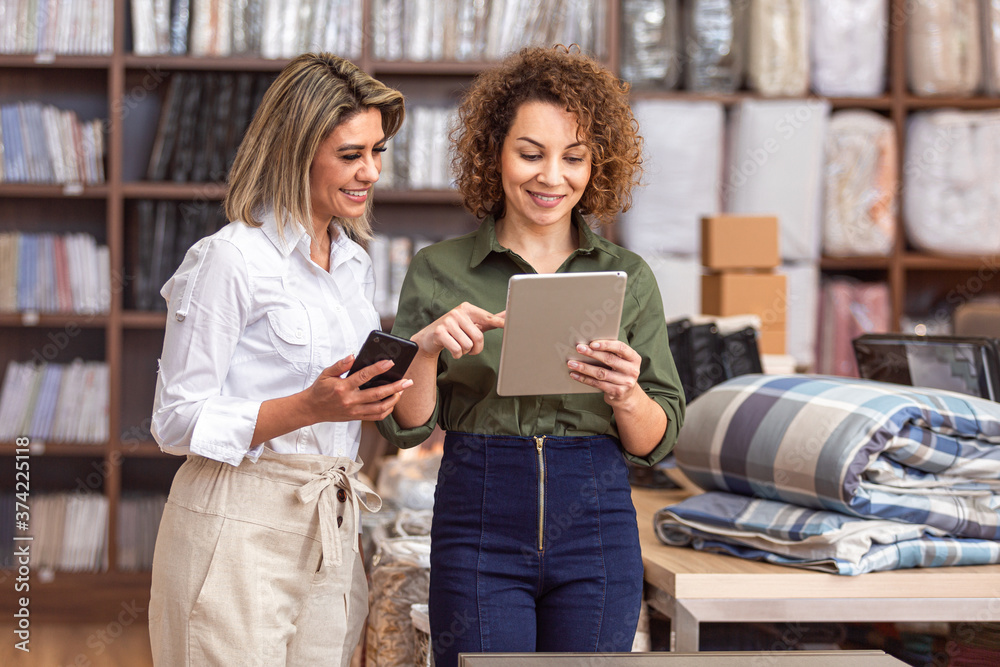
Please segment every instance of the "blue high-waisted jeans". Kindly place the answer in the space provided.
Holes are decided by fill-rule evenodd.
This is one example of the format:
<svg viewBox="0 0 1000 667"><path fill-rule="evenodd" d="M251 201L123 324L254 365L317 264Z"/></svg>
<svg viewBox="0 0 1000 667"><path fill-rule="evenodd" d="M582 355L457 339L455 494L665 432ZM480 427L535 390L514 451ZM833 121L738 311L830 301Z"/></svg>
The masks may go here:
<svg viewBox="0 0 1000 667"><path fill-rule="evenodd" d="M452 667L461 652L630 651L641 605L643 574L635 511L632 504L626 465L617 440L606 436L572 437L537 437L490 436L448 432L437 483L432 531L429 613L436 667Z"/></svg>

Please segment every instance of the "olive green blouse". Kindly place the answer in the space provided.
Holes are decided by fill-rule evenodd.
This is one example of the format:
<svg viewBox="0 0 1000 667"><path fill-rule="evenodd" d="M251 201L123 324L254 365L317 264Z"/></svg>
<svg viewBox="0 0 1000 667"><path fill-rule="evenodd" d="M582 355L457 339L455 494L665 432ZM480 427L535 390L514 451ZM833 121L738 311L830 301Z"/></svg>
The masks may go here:
<svg viewBox="0 0 1000 667"><path fill-rule="evenodd" d="M614 414L601 393L505 397L497 395L497 375L503 331L498 329L485 332L484 352L455 359L444 351L438 358L438 396L435 410L425 425L403 430L391 416L378 423L379 432L399 447L412 447L429 437L436 422L446 431L522 436L545 435L618 435ZM521 257L498 243L493 218L487 217L475 232L424 248L412 259L403 284L392 334L408 338L464 301L494 313L505 309L508 280L514 274L537 272ZM579 230L580 245L559 268L557 272L626 271L628 282L619 336L643 357L638 383L664 411L668 419L665 436L647 458L624 453L633 462L649 466L663 458L673 447L684 416L683 392L670 350L661 298L654 275L641 257L596 235L577 213L573 219Z"/></svg>

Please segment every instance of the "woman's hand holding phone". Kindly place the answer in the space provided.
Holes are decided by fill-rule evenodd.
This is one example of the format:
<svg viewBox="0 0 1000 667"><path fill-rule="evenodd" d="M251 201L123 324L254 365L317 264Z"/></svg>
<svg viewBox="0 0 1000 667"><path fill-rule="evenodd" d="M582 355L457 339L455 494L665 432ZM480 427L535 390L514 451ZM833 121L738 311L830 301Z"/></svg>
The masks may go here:
<svg viewBox="0 0 1000 667"><path fill-rule="evenodd" d="M351 368L356 358L351 355L326 368L306 391L308 403L318 421L351 421L355 420L378 421L391 414L403 391L414 383L409 379L399 379L390 383L363 389L363 385L394 367L394 363L387 359L365 366L353 374L343 377Z"/></svg>

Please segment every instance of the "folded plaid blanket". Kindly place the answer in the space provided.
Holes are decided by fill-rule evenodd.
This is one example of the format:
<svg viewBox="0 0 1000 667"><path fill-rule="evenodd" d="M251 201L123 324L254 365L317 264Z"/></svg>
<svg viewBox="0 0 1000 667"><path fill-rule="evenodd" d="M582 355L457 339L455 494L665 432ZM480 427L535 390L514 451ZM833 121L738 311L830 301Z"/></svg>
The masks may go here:
<svg viewBox="0 0 1000 667"><path fill-rule="evenodd" d="M673 546L684 546L746 558L846 575L903 568L990 564L1000 562L1000 542L947 537L939 530L926 526L879 519L863 519L829 511L805 509L782 502L754 498L716 491L712 491L691 497L675 505L660 510L654 517L654 526L660 541Z"/></svg>
<svg viewBox="0 0 1000 667"><path fill-rule="evenodd" d="M929 527L937 534L993 540L1000 540L1000 404L955 393L853 379L803 375L776 376L746 375L721 383L691 403L675 451L678 465L690 479L705 490L719 490L756 498L782 501L800 507L837 512L856 517L884 519Z"/></svg>

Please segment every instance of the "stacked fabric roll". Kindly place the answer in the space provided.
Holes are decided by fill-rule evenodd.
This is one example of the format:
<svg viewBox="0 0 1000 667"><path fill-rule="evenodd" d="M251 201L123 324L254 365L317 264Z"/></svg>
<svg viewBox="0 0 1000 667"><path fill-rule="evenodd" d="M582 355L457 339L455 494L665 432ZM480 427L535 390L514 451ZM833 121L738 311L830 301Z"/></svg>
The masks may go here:
<svg viewBox="0 0 1000 667"><path fill-rule="evenodd" d="M811 71L812 89L821 96L877 96L885 90L885 78L888 30L888 0L815 0L810 3L811 15Z"/></svg>
<svg viewBox="0 0 1000 667"><path fill-rule="evenodd" d="M979 255L1000 253L1000 181L996 176L1000 171L1000 111L966 112L949 110L914 113L909 122L904 171L905 175L903 201L906 231L909 241L917 248L937 253Z"/></svg>
<svg viewBox="0 0 1000 667"><path fill-rule="evenodd" d="M809 88L809 32L808 9L806 0L756 0L750 4L748 78L749 88L767 96L800 96L806 94Z"/></svg>
<svg viewBox="0 0 1000 667"><path fill-rule="evenodd" d="M677 463L690 480L707 491L659 511L654 519L657 535L666 543L842 574L905 568L997 563L1000 553L1000 404L950 392L834 377L744 375L714 387L691 403L675 452Z"/></svg>
<svg viewBox="0 0 1000 667"><path fill-rule="evenodd" d="M827 256L886 256L892 253L896 236L896 196L898 179L896 137L891 120L874 112L862 110L843 110L831 115L826 141L825 162L825 184L823 214L823 249Z"/></svg>
<svg viewBox="0 0 1000 667"><path fill-rule="evenodd" d="M919 95L972 95L979 86L982 74L982 56L979 0L922 0L906 5L910 12L907 21L907 67L911 91Z"/></svg>

